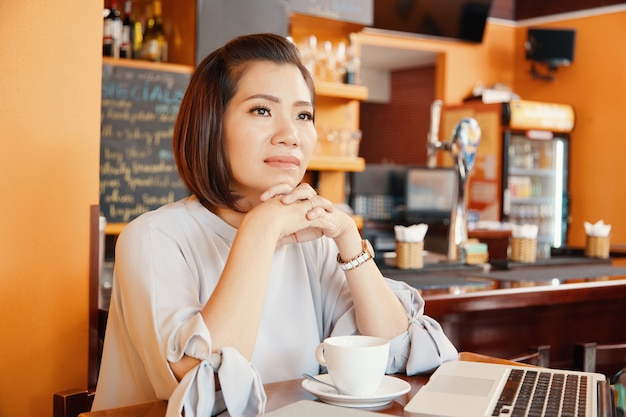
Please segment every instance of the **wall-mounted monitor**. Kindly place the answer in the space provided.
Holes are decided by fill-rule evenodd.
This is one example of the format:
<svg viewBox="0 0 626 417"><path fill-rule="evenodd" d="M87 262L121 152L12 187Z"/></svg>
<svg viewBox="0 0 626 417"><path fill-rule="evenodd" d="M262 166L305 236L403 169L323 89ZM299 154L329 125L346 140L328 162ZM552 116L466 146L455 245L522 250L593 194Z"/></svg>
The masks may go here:
<svg viewBox="0 0 626 417"><path fill-rule="evenodd" d="M418 221L431 218L449 218L456 205L457 187L457 176L456 171L452 168L442 168L444 167L431 168L424 166L408 166L406 173L405 187L406 213L407 220L414 221Z"/></svg>
<svg viewBox="0 0 626 417"><path fill-rule="evenodd" d="M374 0L374 19L373 28L397 31L477 43L482 42L486 22L490 12L492 0Z"/></svg>
<svg viewBox="0 0 626 417"><path fill-rule="evenodd" d="M531 61L543 63L553 70L560 66L567 66L573 63L576 31L572 29L557 29L535 28L529 28L527 33L526 50L526 59Z"/></svg>

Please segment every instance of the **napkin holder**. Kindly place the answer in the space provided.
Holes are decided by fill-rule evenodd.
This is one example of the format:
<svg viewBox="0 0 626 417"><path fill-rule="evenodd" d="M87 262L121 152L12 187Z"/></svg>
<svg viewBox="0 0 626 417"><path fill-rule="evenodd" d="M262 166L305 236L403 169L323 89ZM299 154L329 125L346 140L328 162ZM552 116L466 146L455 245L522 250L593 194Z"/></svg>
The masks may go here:
<svg viewBox="0 0 626 417"><path fill-rule="evenodd" d="M396 266L401 269L418 269L423 268L423 252L424 244L423 240L418 242L405 242L396 240Z"/></svg>
<svg viewBox="0 0 626 417"><path fill-rule="evenodd" d="M537 243L537 239L533 238L511 237L511 260L515 262L526 263L533 263L536 261Z"/></svg>
<svg viewBox="0 0 626 417"><path fill-rule="evenodd" d="M585 249L584 253L586 257L598 258L605 259L609 258L610 246L610 236L596 236L586 235Z"/></svg>

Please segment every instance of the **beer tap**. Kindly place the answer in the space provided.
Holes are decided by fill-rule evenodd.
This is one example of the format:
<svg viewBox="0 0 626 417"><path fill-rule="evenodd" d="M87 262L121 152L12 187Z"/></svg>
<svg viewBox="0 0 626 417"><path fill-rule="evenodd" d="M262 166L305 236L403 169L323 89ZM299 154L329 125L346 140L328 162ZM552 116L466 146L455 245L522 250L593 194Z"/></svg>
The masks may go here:
<svg viewBox="0 0 626 417"><path fill-rule="evenodd" d="M430 127L428 135L427 148L427 165L430 169L436 167L437 163L437 153L439 149L443 149L446 145L445 145L439 141L438 135L440 120L440 115L442 104L442 100L436 100L431 104L430 113Z"/></svg>
<svg viewBox="0 0 626 417"><path fill-rule="evenodd" d="M453 230L450 235L453 240L454 247L453 251L455 255L453 259L457 259L459 245L468 239L467 224L467 179L473 167L477 150L481 135L481 130L476 120L472 118L463 118L455 127L450 151L454 159L458 178L457 189L456 209L452 217Z"/></svg>
<svg viewBox="0 0 626 417"><path fill-rule="evenodd" d="M474 165L476 153L481 138L481 130L476 120L468 117L460 120L454 128L450 142L440 142L438 138L438 128L442 103L441 100L435 100L431 106L431 128L429 133L427 146L428 154L428 166L432 168L436 167L436 157L439 150L450 152L454 162L457 175L457 193L455 207L452 213L449 236L448 255L449 260L458 260L458 251L459 245L468 239L467 224L467 201L466 196L468 176Z"/></svg>

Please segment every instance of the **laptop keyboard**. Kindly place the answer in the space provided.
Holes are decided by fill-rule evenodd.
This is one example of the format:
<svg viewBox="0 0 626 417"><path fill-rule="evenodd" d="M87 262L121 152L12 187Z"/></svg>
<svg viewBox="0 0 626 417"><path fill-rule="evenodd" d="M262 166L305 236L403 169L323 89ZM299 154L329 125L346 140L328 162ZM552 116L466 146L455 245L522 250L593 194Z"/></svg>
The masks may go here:
<svg viewBox="0 0 626 417"><path fill-rule="evenodd" d="M587 376L565 373L530 370L513 369L510 374L494 410L491 416L526 417L584 417L586 412L586 404Z"/></svg>

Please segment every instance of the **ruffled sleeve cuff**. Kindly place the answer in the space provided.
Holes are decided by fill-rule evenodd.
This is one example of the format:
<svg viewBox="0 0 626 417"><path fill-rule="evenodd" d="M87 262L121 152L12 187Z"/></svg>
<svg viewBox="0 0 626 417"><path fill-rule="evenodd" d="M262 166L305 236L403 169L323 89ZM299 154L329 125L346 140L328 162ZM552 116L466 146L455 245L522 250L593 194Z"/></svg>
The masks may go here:
<svg viewBox="0 0 626 417"><path fill-rule="evenodd" d="M390 360L388 366L387 373L405 372L409 375L431 372L444 362L458 358L457 350L447 337L438 322L430 317L423 314L424 310L424 301L415 288L409 286L404 282L392 280L388 280L388 284L403 305L408 314L408 331L392 339L390 343Z"/></svg>
<svg viewBox="0 0 626 417"><path fill-rule="evenodd" d="M220 383L223 402L231 417L254 416L264 413L267 399L260 376L255 368L235 348L223 348L219 354L212 354L210 360L204 360L192 370L187 373L169 398L166 417L201 417L218 414L223 411L224 406L219 407L222 402L216 393L215 384L215 375L216 371Z"/></svg>
<svg viewBox="0 0 626 417"><path fill-rule="evenodd" d="M230 417L255 416L263 413L266 405L266 397L260 375L254 366L234 348L225 347L218 353L212 353L212 346L210 334L200 313L197 313L180 327L175 337L170 341L167 355L169 362L177 362L185 355L200 359L200 363L185 375L169 398L166 417L181 417L184 411L184 417L203 417L215 415L227 409ZM217 374L221 390L216 391L215 378Z"/></svg>
<svg viewBox="0 0 626 417"><path fill-rule="evenodd" d="M454 360L458 358L458 351L444 333L439 323L430 317L422 315L410 320L408 333L411 341L411 347L406 366L406 375L412 375L431 372L445 361Z"/></svg>

